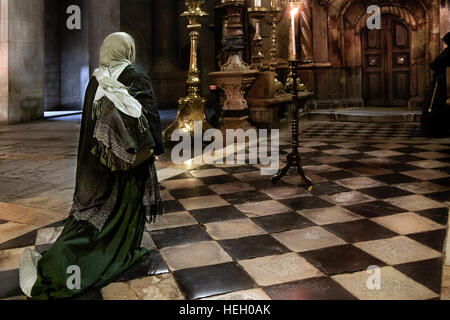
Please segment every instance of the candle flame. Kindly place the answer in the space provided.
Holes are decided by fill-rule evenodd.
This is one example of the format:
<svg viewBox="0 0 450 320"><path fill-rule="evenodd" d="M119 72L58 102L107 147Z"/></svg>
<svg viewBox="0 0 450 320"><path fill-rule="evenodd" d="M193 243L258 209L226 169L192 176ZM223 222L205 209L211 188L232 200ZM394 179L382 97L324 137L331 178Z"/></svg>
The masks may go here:
<svg viewBox="0 0 450 320"><path fill-rule="evenodd" d="M299 8L297 7L292 7L291 11L291 15L293 16L297 15L297 14L299 10Z"/></svg>

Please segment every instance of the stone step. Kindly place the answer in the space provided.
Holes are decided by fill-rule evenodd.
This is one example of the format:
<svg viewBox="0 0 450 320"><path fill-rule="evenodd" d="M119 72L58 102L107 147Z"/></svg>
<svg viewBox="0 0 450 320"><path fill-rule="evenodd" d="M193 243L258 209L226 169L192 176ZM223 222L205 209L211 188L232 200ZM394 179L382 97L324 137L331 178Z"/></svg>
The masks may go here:
<svg viewBox="0 0 450 320"><path fill-rule="evenodd" d="M422 110L383 110L375 109L377 110L363 109L333 109L331 110L313 110L308 113L307 119L315 121L331 121L354 122L364 122L371 123L369 122L393 123L416 122L420 122Z"/></svg>

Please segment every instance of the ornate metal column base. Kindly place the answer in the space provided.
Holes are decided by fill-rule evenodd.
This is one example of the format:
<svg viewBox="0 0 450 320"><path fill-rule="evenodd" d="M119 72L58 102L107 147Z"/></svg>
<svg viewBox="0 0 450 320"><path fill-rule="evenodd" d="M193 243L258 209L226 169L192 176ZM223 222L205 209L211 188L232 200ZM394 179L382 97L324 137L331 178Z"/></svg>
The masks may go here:
<svg viewBox="0 0 450 320"><path fill-rule="evenodd" d="M303 180L307 187L308 191L312 191L313 185L310 179L306 175L303 169L302 164L302 159L299 150L299 140L298 142L299 134L298 118L299 110L299 104L300 102L298 88L297 84L298 80L298 76L297 69L299 61L295 60L296 61L289 61L290 69L293 76L293 105L292 110L291 131L292 137L291 141L292 151L287 157L287 163L285 167L281 169L279 173L272 178L272 182L275 183L279 182L283 177L287 175L291 167L295 166L300 176ZM304 100L313 96L312 92L311 93L303 94L302 99Z"/></svg>
<svg viewBox="0 0 450 320"><path fill-rule="evenodd" d="M197 95L193 96L188 96L184 98L179 99L178 103L179 105L179 110L176 121L167 128L164 132L164 138L166 139L166 143L170 143L172 135L175 131L179 130L182 132L189 132L193 138L194 136L194 128L195 122L201 122L203 131L207 130L212 128L212 127L207 120L205 114L205 109L206 99Z"/></svg>

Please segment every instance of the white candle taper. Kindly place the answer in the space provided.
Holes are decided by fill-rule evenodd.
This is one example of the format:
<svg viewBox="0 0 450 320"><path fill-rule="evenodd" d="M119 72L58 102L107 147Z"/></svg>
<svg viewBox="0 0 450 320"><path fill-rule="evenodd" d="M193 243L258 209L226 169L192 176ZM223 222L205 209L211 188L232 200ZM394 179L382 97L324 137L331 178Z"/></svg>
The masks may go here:
<svg viewBox="0 0 450 320"><path fill-rule="evenodd" d="M294 6L291 10L291 49L292 47L291 58L292 60L296 60L297 58L296 38L296 34L295 21L296 16L299 10L298 8L294 8Z"/></svg>
<svg viewBox="0 0 450 320"><path fill-rule="evenodd" d="M254 0L254 7L256 8L257 7L261 7L262 6L261 1L262 0Z"/></svg>

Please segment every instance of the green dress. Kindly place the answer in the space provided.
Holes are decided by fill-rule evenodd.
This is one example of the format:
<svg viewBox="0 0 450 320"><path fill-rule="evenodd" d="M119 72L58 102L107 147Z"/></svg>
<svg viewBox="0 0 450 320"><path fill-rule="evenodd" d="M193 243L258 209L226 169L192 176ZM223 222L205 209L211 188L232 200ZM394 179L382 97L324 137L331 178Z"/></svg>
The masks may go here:
<svg viewBox="0 0 450 320"><path fill-rule="evenodd" d="M130 64L118 79L143 106L143 116L137 120L120 113L105 99L101 105L94 105L93 101L98 84L95 78L91 79L86 93L79 147L76 184L73 207L61 235L50 249L44 253L37 265L37 279L31 291L32 298L38 300L61 299L71 298L83 293L90 289L104 287L133 265L148 258L149 252L145 249L140 248L146 222L162 213L162 204L159 194L159 186L156 176L156 170L151 155L164 153L160 120L149 78L139 67ZM69 268L74 266L79 267L81 289L73 288L67 283L73 272ZM109 139L106 145L93 138L103 134ZM110 135L115 137L116 141L111 141ZM98 132L103 124L103 132Z"/></svg>

